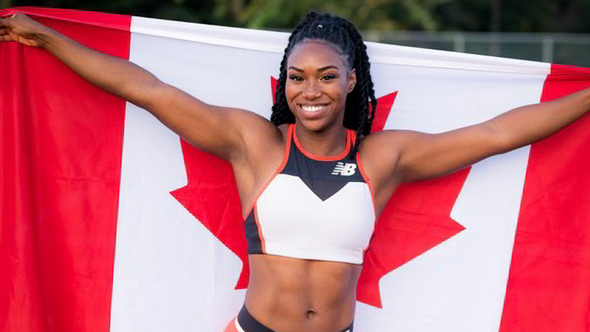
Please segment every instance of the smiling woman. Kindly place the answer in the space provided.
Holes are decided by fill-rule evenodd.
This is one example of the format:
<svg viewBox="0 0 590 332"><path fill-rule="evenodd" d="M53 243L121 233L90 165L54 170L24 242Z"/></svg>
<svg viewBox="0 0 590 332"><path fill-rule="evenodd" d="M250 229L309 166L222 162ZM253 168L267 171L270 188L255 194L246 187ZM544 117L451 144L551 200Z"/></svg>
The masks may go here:
<svg viewBox="0 0 590 332"><path fill-rule="evenodd" d="M376 103L366 48L358 32L348 21L326 14L310 13L293 31L283 57L271 121L245 110L210 105L174 87L162 82L149 72L129 62L93 51L20 14L0 20L0 40L17 42L46 49L90 82L151 112L163 123L195 146L228 160L232 165L243 209L251 273L244 306L236 319L227 326L228 331L352 332L355 312L356 289L364 257L374 230L375 221L400 183L408 181L434 177L451 172L490 156L534 142L562 128L584 114L590 107L590 92L585 90L555 101L518 108L478 125L434 135L405 131L386 131L369 135Z"/></svg>
<svg viewBox="0 0 590 332"><path fill-rule="evenodd" d="M344 110L339 123L357 132L356 149L361 137L369 134L374 115L370 110L370 106L375 109L377 104L370 72L370 64L365 45L359 32L351 23L343 19L326 14L310 13L292 32L281 63L280 74L271 121L278 126L285 123L294 123L296 117L293 113L295 109L300 109L292 99L300 91L303 97L319 94L320 87L330 89L331 93L327 94L326 98L333 94L337 85L340 89L341 96L336 101L340 98L341 105L332 104L335 109ZM316 99L315 103L307 102L310 106L322 105ZM314 68L314 72L310 72L310 67ZM289 92L289 88L293 88L293 92ZM311 40L313 44L308 45Z"/></svg>
<svg viewBox="0 0 590 332"><path fill-rule="evenodd" d="M347 61L340 56L334 46L325 42L309 40L298 44L291 53L288 63L288 75L285 90L285 95L289 108L295 115L301 125L299 129L314 132L322 131L328 128L335 128L334 123L343 124L344 114L341 110L345 108L347 95L353 90L356 83L356 75L355 70L351 68ZM336 147L336 151L324 151L317 154L332 154L329 152L338 152L342 147ZM310 58L310 54L315 55Z"/></svg>

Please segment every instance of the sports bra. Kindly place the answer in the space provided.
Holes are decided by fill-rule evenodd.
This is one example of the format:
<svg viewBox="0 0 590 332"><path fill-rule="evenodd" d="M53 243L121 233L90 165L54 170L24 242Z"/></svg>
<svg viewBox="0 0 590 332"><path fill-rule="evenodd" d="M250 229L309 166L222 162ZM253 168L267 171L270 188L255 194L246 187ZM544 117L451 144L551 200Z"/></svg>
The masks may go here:
<svg viewBox="0 0 590 332"><path fill-rule="evenodd" d="M361 264L374 230L376 213L370 183L364 174L360 162L359 154L353 157L354 149L351 148L355 141L355 132L347 129L346 148L340 155L332 157L317 157L304 150L295 133L295 125L289 125L283 160L281 164L265 184L250 208L244 224L249 254L268 254L303 259L344 262L356 264Z"/></svg>

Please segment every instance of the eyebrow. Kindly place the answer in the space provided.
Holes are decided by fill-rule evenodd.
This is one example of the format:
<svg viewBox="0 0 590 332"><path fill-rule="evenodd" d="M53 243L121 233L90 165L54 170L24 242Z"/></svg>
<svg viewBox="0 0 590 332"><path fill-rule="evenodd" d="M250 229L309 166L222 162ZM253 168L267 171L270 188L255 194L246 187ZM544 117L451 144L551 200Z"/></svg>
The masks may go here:
<svg viewBox="0 0 590 332"><path fill-rule="evenodd" d="M330 65L323 67L319 68L319 71L324 71L330 69L334 69L338 70L339 68L337 66L331 65ZM305 70L292 66L288 68L299 72L303 72Z"/></svg>

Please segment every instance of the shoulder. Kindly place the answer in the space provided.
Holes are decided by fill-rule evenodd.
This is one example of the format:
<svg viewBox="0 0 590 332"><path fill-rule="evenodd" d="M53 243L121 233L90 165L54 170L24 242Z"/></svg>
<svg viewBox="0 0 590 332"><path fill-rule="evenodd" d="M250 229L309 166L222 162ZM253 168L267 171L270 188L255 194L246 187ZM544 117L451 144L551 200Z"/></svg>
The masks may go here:
<svg viewBox="0 0 590 332"><path fill-rule="evenodd" d="M402 175L399 170L399 162L403 149L403 141L407 139L403 132L388 130L370 134L362 138L358 150L358 161L361 165L365 177L370 183L374 196L377 211L381 211L401 181Z"/></svg>
<svg viewBox="0 0 590 332"><path fill-rule="evenodd" d="M371 134L362 138L359 147L359 159L366 175L375 186L378 189L383 186L387 187L387 184L399 182L403 176L400 166L400 162L401 158L408 146L411 146L412 132L397 130L387 130Z"/></svg>
<svg viewBox="0 0 590 332"><path fill-rule="evenodd" d="M246 121L242 122L242 126L247 127L240 133L244 148L244 152L240 157L230 161L232 166L240 194L243 203L250 202L253 198L258 189L262 187L264 183L276 170L280 165L283 159L285 151L284 147L287 136L287 130L288 126L275 126L274 124L262 117L258 118L258 115L240 115L240 117L244 116L243 120L255 120L250 122Z"/></svg>
<svg viewBox="0 0 590 332"><path fill-rule="evenodd" d="M236 110L232 110L234 113L231 120L233 122L232 127L228 126L228 129L237 127L242 140L247 152L250 153L274 146L282 146L284 139L282 126L277 127L277 126L267 119L260 115L249 111Z"/></svg>
<svg viewBox="0 0 590 332"><path fill-rule="evenodd" d="M240 134L244 147L244 153L241 158L232 161L232 166L237 169L245 167L255 174L259 173L264 175L270 169L274 169L280 163L283 158L285 143L288 138L288 125L283 125L277 126L266 119L256 114L241 114L238 120L243 128Z"/></svg>
<svg viewBox="0 0 590 332"><path fill-rule="evenodd" d="M403 133L404 132L388 130L370 134L361 138L358 151L362 162L368 166L380 165L383 164L395 164L403 148L404 142L407 139Z"/></svg>

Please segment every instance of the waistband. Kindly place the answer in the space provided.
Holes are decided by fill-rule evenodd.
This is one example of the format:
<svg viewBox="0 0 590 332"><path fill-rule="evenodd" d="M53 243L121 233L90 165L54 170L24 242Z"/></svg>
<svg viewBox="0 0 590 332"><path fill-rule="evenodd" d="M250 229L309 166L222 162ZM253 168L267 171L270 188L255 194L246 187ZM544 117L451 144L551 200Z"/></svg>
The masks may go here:
<svg viewBox="0 0 590 332"><path fill-rule="evenodd" d="M244 305L240 311L236 319L237 325L245 332L277 332L267 327L261 323L256 320L248 311ZM337 332L353 332L353 322L351 325L345 329Z"/></svg>

